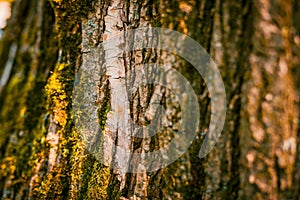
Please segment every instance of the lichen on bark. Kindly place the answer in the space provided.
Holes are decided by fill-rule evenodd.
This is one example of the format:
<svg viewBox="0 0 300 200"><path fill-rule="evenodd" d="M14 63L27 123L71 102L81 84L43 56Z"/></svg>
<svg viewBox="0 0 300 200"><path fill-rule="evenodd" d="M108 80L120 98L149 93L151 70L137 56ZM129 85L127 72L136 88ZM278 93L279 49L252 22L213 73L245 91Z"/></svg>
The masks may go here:
<svg viewBox="0 0 300 200"><path fill-rule="evenodd" d="M254 199L299 199L300 178L299 165L299 82L299 55L300 51L298 1L260 0L256 1L204 0L198 1L164 0L112 0L53 0L49 1L15 0L12 14L0 43L0 127L0 198L5 199ZM105 61L115 64L116 68L106 68L94 77L99 84L91 87L95 96L93 106L97 108L96 121L105 135L114 141L118 135L117 145L122 145L133 152L154 151L173 138L172 131L178 127L180 109L171 92L154 84L140 87L131 95L127 90L138 82L134 73L138 73L138 66L149 62L164 64L168 62L189 80L197 95L200 108L200 122L195 139L189 150L175 162L163 169L154 172L132 173L122 173L101 163L86 146L85 141L77 128L72 110L73 92L77 74L83 66L92 61L101 64ZM199 160L198 152L207 132L211 110L211 99L205 83L189 63L183 62L179 56L151 48L124 53L103 51L93 54L100 44L121 32L144 26L169 28L187 34L200 43L218 65L226 87L227 97L227 116L224 129L215 149L205 158ZM159 101L170 114L171 124L153 137L145 139L137 138L127 123L115 126L120 118L144 125L150 123L154 110L150 105L152 101ZM111 156L101 137L95 146ZM118 116L114 114L120 105L118 101L125 102ZM171 85L175 87L180 83L172 81Z"/></svg>

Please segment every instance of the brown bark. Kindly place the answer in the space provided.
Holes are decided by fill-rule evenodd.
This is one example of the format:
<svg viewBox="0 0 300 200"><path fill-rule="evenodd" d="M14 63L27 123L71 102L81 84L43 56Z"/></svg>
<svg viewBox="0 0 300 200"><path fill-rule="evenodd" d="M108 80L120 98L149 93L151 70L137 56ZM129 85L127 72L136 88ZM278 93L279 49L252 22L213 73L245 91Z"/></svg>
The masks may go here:
<svg viewBox="0 0 300 200"><path fill-rule="evenodd" d="M5 199L298 199L300 186L299 155L299 79L300 32L298 8L300 2L293 0L282 1L276 0L239 1L221 0L183 1L179 0L157 1L146 0L84 1L55 0L49 1L15 0L12 15L0 43L0 127L0 198ZM179 56L151 48L123 53L118 51L109 53L109 46L97 52L98 46L120 32L146 26L151 27L157 26L176 30L190 36L202 45L219 67L226 88L227 112L225 126L215 147L204 159L198 157L200 147L207 133L211 111L211 99L204 80L190 64L182 60ZM171 165L154 172L124 173L118 169L126 160L138 167L139 161L121 157L102 139L113 141L116 145L137 153L156 150L163 144L168 143L177 129L181 113L177 102L170 91L161 86L153 85L138 88L132 95L128 90L138 83L138 65L150 62L161 64L172 63L172 67L187 78L196 93L200 109L200 121L195 139L187 152ZM82 89L90 89L95 102L87 106L96 109L99 115L89 123L80 125L89 128L96 120L103 133L102 137L91 134L85 140L77 129L78 122L72 109L72 91L76 81L74 77L83 67L94 70L94 63L101 64L106 61L118 68L101 68L101 73L95 73L94 79L101 84ZM160 119L156 124L164 127L156 136L141 139L133 136L149 133L144 130L139 132L127 121L131 120L138 125L149 123L155 112L150 101L159 101L169 114L170 126L164 126L165 121ZM99 161L100 156L112 156L115 169L110 168ZM171 76L165 79L173 89L178 88L180 83L172 80ZM152 68L148 66L153 78L157 77ZM148 44L155 41L156 37L147 39ZM8 78L2 74L9 72ZM122 45L128 45L125 40ZM87 145L86 140L93 145Z"/></svg>

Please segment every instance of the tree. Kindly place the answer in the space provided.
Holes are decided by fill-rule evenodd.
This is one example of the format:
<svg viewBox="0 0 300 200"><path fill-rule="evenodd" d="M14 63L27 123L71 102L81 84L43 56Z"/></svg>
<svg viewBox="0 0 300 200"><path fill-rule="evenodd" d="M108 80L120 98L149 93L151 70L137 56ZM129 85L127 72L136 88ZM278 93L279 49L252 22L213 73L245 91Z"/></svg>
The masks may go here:
<svg viewBox="0 0 300 200"><path fill-rule="evenodd" d="M17 0L13 4L12 15L5 29L0 45L0 108L1 112L0 123L0 195L2 199L255 199L299 199L300 182L299 129L299 85L297 81L299 77L300 15L296 12L300 2L291 0L282 1L276 0L239 1L219 0L184 1L178 0L156 1L147 0L139 1L120 0L110 1L53 0L49 1ZM227 114L224 128L216 146L206 157L199 159L198 153L210 123L211 99L205 82L192 66L177 55L169 54L151 48L123 53L120 63L114 63L123 75L132 81L132 73L137 65L152 62L164 64L168 62L188 80L196 93L200 109L200 121L195 139L187 152L169 166L153 172L123 173L105 165L96 158L91 149L87 149L75 125L76 121L72 108L75 77L84 64L94 61L100 63L109 58L104 51L92 55L93 49L116 34L140 27L162 27L177 31L188 35L201 44L217 64L222 76L226 90ZM114 90L114 84L121 84L121 79L112 80L115 71L107 69L96 78L100 81L99 87L93 91L99 114L98 119L100 127L107 132L117 145L123 145L136 153L147 150L153 151L172 138L181 114L179 105L172 96L172 92L154 84L138 88L130 99L130 118L139 125L150 123L146 116L150 106L151 97L161 93L160 102L167 111L172 111L169 117L172 123L159 134L149 140L132 137L130 144L124 136L135 136L126 125L109 126L116 121L111 112L116 109L118 98L127 98L125 92ZM127 89L134 82L123 84L122 89ZM177 81L169 83L176 88ZM95 143L101 146L103 142L99 141ZM104 153L110 152L104 148Z"/></svg>

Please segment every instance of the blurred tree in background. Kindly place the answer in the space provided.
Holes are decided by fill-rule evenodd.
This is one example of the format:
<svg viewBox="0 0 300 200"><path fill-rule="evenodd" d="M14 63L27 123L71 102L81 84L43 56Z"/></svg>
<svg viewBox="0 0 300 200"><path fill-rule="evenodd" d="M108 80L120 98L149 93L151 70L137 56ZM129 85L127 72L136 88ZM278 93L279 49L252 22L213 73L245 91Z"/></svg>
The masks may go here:
<svg viewBox="0 0 300 200"><path fill-rule="evenodd" d="M113 0L14 0L12 4L12 13L0 41L0 199L273 199L300 199L300 140L299 135L300 49L300 3L296 0L188 0ZM188 35L200 43L211 56L219 68L226 88L227 104L227 113L224 129L215 148L203 160L197 156L209 124L210 108L210 96L203 80L188 63L182 61L176 56L163 58L154 50L149 49L124 55L124 62L118 67L126 69L150 60L163 63L172 60L173 67L186 77L197 92L200 108L200 122L196 138L188 151L175 162L163 169L153 172L121 174L97 161L93 155L86 151L74 125L72 110L72 92L75 76L84 61L94 58L88 48L97 46L111 34L144 26L169 28ZM102 76L100 89L94 93L104 94L99 102L99 122L105 130L110 119L109 111L115 109L112 100L116 94L110 92L111 84L109 77ZM155 90L149 86L139 91L132 101L131 117L140 123L140 115L145 114L149 100ZM132 151L138 152L147 147L143 139L134 139L130 147ZM150 143L150 150L158 147L158 138L152 137ZM177 127L175 122L165 130L166 134ZM171 119L178 120L178 113L174 113ZM119 143L126 138L119 137ZM171 95L166 92L163 96Z"/></svg>

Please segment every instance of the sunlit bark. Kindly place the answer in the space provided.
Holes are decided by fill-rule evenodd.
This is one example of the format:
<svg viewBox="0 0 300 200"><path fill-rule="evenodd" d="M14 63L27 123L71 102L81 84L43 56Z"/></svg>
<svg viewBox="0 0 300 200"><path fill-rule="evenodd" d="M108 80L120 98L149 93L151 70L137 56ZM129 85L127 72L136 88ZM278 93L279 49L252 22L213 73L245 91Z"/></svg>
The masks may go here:
<svg viewBox="0 0 300 200"><path fill-rule="evenodd" d="M293 0L282 1L274 0L241 1L221 0L182 1L178 0L156 1L145 0L85 1L54 0L50 1L26 0L16 0L13 4L12 15L0 41L0 195L1 199L298 199L300 186L299 155L299 77L300 50L299 1ZM203 159L198 158L198 153L209 126L211 110L210 95L203 79L192 66L177 55L151 48L123 53L121 47L129 44L122 40L119 50L110 53L108 45L98 52L99 45L121 32L144 26L169 28L188 35L200 43L216 63L221 73L226 88L227 112L225 125L216 147ZM175 69L187 78L196 93L200 109L200 121L195 139L188 151L172 164L155 172L125 173L117 169L131 162L142 169L137 160L130 160L113 151L110 141L121 147L137 153L156 150L163 144L167 144L173 136L171 131L177 131L181 113L178 104L171 91L161 86L152 84L136 89L132 94L130 89L140 81L138 66L146 63L168 64L168 68ZM94 62L101 65L104 61L114 66L101 68L101 73L95 73L93 78L100 84L88 86L90 97L95 98L89 107L97 109L98 115L82 126L88 126L96 121L103 132L103 138L93 135L82 136L75 126L78 122L72 111L73 89L76 84L75 76L82 68L93 69ZM155 122L163 129L155 137L139 138L133 136L150 134L144 130L138 132L134 125L144 125L153 119L157 111L151 106L154 101L160 101L168 116ZM103 152L100 156L113 158L115 169L110 168L99 161L95 151ZM165 80L173 90L179 87L179 81L173 81L175 76L169 75ZM152 78L156 76L151 67L146 65ZM146 39L150 44L156 37Z"/></svg>

